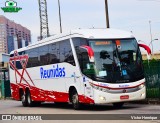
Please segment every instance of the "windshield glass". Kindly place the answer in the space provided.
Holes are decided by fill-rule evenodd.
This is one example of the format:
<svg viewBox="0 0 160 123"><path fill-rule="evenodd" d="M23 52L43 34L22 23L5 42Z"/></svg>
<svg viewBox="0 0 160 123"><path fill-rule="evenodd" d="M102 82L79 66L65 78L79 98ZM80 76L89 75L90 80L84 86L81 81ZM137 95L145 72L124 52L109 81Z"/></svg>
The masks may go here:
<svg viewBox="0 0 160 123"><path fill-rule="evenodd" d="M94 62L90 62L86 52L85 51L78 51L76 50L77 53L79 52L79 54L77 54L78 57L82 73L96 81L111 83L115 83L132 82L137 81L144 78L142 60L140 51L136 40L134 39L129 39L109 40L88 40L84 39L80 42L84 44L81 45L86 45L90 46L93 50L94 54ZM86 54L87 55L82 55L82 54Z"/></svg>

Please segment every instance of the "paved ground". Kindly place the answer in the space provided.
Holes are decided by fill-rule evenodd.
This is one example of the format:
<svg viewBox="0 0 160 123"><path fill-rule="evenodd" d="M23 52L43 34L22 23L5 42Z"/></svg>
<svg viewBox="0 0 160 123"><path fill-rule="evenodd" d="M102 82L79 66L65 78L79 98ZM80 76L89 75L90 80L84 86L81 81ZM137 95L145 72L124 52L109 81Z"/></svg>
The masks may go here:
<svg viewBox="0 0 160 123"><path fill-rule="evenodd" d="M21 103L22 102L11 100L0 100L0 114L159 114L160 116L160 105L153 105L135 104L125 104L123 108L121 109L115 109L111 106L113 105L93 106L84 106L82 110L77 111L72 108L72 105L68 105L58 106L53 103L45 103L38 107L23 107ZM87 123L91 123L99 122L106 123L106 121L98 121L88 120ZM72 122L76 123L82 121L70 121L66 120L68 121L62 121L66 123ZM128 122L139 122L137 123L145 122L143 121L141 121L136 120ZM160 121L145 121L146 122L160 123ZM127 123L127 121L112 121L113 123L116 122L125 122ZM61 122L59 121L55 121L54 119L54 122ZM0 121L0 123L3 123L3 121ZM41 121L35 121L38 123ZM16 122L14 121L16 123L18 122L16 120ZM50 122L52 121L48 121L46 122ZM45 122L43 121L42 121L40 122ZM115 119L117 118L116 116ZM4 122L6 123L6 121ZM25 120L24 122L26 122ZM33 120L32 122L34 122ZM111 122L110 120L109 122Z"/></svg>

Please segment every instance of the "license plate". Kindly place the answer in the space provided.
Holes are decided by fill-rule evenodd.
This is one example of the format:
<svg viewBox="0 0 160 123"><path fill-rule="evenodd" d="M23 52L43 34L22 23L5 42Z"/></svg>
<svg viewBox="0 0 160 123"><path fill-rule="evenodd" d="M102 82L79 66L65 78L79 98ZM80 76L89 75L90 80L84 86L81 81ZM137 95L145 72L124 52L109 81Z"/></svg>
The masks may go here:
<svg viewBox="0 0 160 123"><path fill-rule="evenodd" d="M121 98L119 99L124 100L125 99L129 99L129 95L123 95L119 97Z"/></svg>

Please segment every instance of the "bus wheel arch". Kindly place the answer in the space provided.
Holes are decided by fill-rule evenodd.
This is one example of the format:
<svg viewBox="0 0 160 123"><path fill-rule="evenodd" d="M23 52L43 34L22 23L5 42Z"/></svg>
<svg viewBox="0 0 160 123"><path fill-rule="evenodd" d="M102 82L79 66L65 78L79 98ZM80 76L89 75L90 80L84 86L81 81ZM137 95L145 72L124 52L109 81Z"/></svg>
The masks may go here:
<svg viewBox="0 0 160 123"><path fill-rule="evenodd" d="M43 101L33 101L31 96L31 92L29 88L26 88L25 90L25 94L26 98L27 106L32 107L36 106L40 106L42 102Z"/></svg>
<svg viewBox="0 0 160 123"><path fill-rule="evenodd" d="M78 93L75 87L73 86L72 85L69 89L69 99L72 104L74 109L76 110L80 109L81 104L80 104L78 96Z"/></svg>
<svg viewBox="0 0 160 123"><path fill-rule="evenodd" d="M72 91L77 89L73 86L70 86L69 91L69 101L72 102Z"/></svg>

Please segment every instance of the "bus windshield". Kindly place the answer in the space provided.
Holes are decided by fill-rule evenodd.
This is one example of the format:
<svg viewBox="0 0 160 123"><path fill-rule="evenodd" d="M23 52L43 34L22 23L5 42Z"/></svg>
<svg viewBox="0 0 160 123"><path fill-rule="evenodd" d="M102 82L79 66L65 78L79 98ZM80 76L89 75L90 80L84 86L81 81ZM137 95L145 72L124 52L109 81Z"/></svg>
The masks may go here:
<svg viewBox="0 0 160 123"><path fill-rule="evenodd" d="M144 78L144 74L143 70L142 59L140 51L136 40L134 38L133 39L129 39L109 40L90 40L86 41L86 45L87 45L91 47L94 53L94 62L90 62L88 57L86 54L88 53L83 52L83 51L79 54L77 54L81 69L83 74L91 78L96 81L102 82L113 83L121 83L132 82L137 81ZM78 53L77 50L75 51Z"/></svg>

